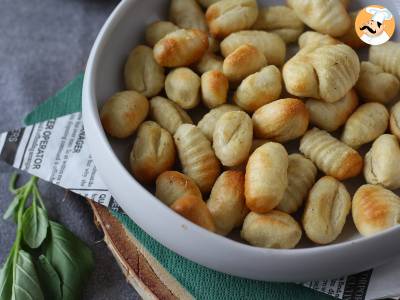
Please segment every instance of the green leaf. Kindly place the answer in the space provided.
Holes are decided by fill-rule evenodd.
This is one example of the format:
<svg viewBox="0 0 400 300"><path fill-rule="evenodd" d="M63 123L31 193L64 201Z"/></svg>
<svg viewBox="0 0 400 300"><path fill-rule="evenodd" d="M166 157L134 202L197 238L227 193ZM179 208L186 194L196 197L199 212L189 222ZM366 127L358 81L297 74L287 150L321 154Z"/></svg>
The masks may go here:
<svg viewBox="0 0 400 300"><path fill-rule="evenodd" d="M33 249L38 248L42 243L47 236L48 222L48 217L46 212L41 208L35 205L28 208L24 213L22 220L22 224L23 238L27 245Z"/></svg>
<svg viewBox="0 0 400 300"><path fill-rule="evenodd" d="M13 257L13 251L12 251L6 261L3 267L0 271L0 300L7 300L11 299L12 291L13 271L12 273Z"/></svg>
<svg viewBox="0 0 400 300"><path fill-rule="evenodd" d="M40 255L38 259L37 270L38 270L38 274L41 284L46 299L57 300L61 300L62 298L61 285L61 281L59 276L54 268L49 261L44 255Z"/></svg>
<svg viewBox="0 0 400 300"><path fill-rule="evenodd" d="M22 299L43 300L44 298L40 285L38 277L30 254L23 250L18 251L18 257L16 267L15 280L13 288L13 292L12 299L18 300Z"/></svg>
<svg viewBox="0 0 400 300"><path fill-rule="evenodd" d="M5 220L9 218L13 215L15 215L18 210L19 205L21 197L18 195L16 195L9 205L3 216L4 221Z"/></svg>
<svg viewBox="0 0 400 300"><path fill-rule="evenodd" d="M61 278L62 284L62 290L63 300L70 300L79 299L82 287L87 280L94 267L94 262L91 250L79 239L76 237L68 230L60 224L51 221L49 222L50 228L48 238L44 244L45 254L49 261Z"/></svg>

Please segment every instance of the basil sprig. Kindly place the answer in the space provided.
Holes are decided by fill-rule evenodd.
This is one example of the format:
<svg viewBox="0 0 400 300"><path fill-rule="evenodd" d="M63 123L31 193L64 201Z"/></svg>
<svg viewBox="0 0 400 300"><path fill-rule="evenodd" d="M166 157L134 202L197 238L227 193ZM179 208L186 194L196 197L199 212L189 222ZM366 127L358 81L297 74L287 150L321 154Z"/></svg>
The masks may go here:
<svg viewBox="0 0 400 300"><path fill-rule="evenodd" d="M83 285L87 280L94 267L94 262L92 253L86 245L62 225L48 219L48 214L37 186L37 177L33 177L25 184L19 188L15 187L17 175L12 175L9 188L14 197L4 215L4 219L12 217L17 225L16 238L9 254L0 272L0 300L39 299L69 300L78 299Z"/></svg>

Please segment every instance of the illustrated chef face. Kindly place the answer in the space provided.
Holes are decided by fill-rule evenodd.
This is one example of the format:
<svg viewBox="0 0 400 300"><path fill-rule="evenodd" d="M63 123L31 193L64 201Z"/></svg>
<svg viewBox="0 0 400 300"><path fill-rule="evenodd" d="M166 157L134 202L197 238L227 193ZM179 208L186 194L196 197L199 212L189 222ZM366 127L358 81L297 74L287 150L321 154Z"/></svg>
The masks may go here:
<svg viewBox="0 0 400 300"><path fill-rule="evenodd" d="M392 19L392 15L390 11L388 9L384 8L371 7L367 7L366 12L372 15L370 20L366 23L362 24L360 28L361 31L366 35L370 37L376 37L380 35L384 32L385 28L385 24L383 23L387 20L391 20Z"/></svg>
<svg viewBox="0 0 400 300"><path fill-rule="evenodd" d="M371 37L380 35L385 29L385 25L377 21L375 21L371 19L366 23L363 24L360 29L362 31L367 35Z"/></svg>

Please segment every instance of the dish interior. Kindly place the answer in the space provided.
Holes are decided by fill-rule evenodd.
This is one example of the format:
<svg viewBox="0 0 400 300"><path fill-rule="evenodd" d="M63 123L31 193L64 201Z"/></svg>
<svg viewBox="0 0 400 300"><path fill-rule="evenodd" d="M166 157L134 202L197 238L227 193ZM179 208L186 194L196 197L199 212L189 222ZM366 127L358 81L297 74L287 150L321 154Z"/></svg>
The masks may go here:
<svg viewBox="0 0 400 300"><path fill-rule="evenodd" d="M99 110L102 105L110 96L119 91L124 90L123 81L123 67L130 51L137 45L144 43L144 32L147 25L155 21L168 19L168 11L169 1L157 0L151 0L147 1L136 1L134 11L124 11L120 19L108 33L107 40L99 54L97 68L94 73L95 79L94 91ZM108 138L110 144L116 155L129 172L129 166L128 159L135 137L135 136L122 140ZM339 243L361 238L354 226L351 216L349 216L344 229L340 237L333 243ZM400 24L399 16L400 4L395 1L385 0L378 3L385 6L395 14L396 24ZM356 189L365 182L362 175L344 182L352 196ZM199 107L189 112L192 117L195 124L208 111L203 107ZM375 3L376 5L376 1L357 1L351 3L349 10L353 11ZM289 153L298 152L299 140L284 144ZM260 5L270 5L285 4L285 1L279 0L259 0ZM296 248L302 248L315 247L315 244L313 244L303 237L301 242ZM372 144L366 144L359 150L363 156L369 149ZM367 59L368 48L362 50L359 54L363 60ZM228 237L234 240L240 240L237 230ZM289 46L289 55L296 52L296 46ZM399 33L397 30L391 40L399 40ZM154 193L154 186L145 186L150 192ZM155 197L149 201L159 201ZM400 196L400 189L395 192ZM297 219L301 215L295 215Z"/></svg>

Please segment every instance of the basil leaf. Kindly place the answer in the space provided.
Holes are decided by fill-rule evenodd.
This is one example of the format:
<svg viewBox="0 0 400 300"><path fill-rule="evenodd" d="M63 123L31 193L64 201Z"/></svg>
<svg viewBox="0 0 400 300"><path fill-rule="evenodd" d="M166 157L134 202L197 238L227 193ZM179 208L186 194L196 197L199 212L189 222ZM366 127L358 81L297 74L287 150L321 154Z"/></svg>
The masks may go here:
<svg viewBox="0 0 400 300"><path fill-rule="evenodd" d="M45 254L48 259L61 278L62 284L62 290L63 300L70 300L78 299L83 285L87 280L94 267L94 262L91 250L79 239L63 226L55 222L51 221L49 223L50 226L49 235L44 244Z"/></svg>
<svg viewBox="0 0 400 300"><path fill-rule="evenodd" d="M16 195L9 205L3 216L4 221L5 220L9 218L13 215L15 215L18 209L19 204L21 199L19 195Z"/></svg>
<svg viewBox="0 0 400 300"><path fill-rule="evenodd" d="M16 267L15 280L13 287L13 293L12 298L17 300L22 299L28 299L43 300L44 298L40 285L36 271L30 254L23 250L20 250L17 255L18 255L17 263Z"/></svg>
<svg viewBox="0 0 400 300"><path fill-rule="evenodd" d="M58 300L62 299L61 286L61 281L59 276L52 265L51 265L49 261L44 255L40 255L38 259L37 267L39 279L40 279L41 285L43 287L43 291L46 299Z"/></svg>
<svg viewBox="0 0 400 300"><path fill-rule="evenodd" d="M22 228L23 236L24 240L29 247L33 249L38 248L46 237L48 229L48 219L47 214L41 207L35 206L31 206L24 212L22 220Z"/></svg>
<svg viewBox="0 0 400 300"><path fill-rule="evenodd" d="M0 300L7 300L11 299L12 293L12 292L13 270L12 270L14 251L12 251L8 257L3 267L0 271Z"/></svg>

